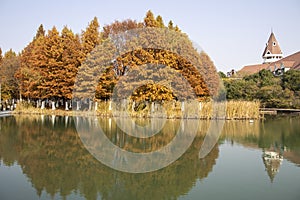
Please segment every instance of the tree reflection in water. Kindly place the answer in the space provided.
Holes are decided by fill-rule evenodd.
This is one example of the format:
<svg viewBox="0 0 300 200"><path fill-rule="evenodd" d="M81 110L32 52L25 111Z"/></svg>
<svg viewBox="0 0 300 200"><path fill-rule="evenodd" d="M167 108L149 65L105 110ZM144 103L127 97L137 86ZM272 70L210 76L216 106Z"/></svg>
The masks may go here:
<svg viewBox="0 0 300 200"><path fill-rule="evenodd" d="M133 174L116 171L102 164L87 151L76 131L74 122L71 117L33 116L0 117L0 163L7 166L20 165L23 172L28 178L40 197L44 191L53 197L57 194L64 198L73 193L83 196L87 199L96 199L100 196L104 199L174 199L189 192L198 180L203 180L211 173L219 154L219 144L225 141L241 144L245 147L260 149L263 157L263 152L278 151L284 158L300 166L300 122L299 117L290 117L270 119L263 122L256 121L252 123L245 121L225 121L222 134L219 140L208 156L203 159L198 158L200 148L211 121L201 121L195 140L183 156L167 167L154 172L139 174ZM135 152L150 152L161 148L170 142L175 136L176 131L179 127L180 120L168 120L161 131L153 137L139 139L128 135L118 129L113 119L92 118L88 123L102 127L106 133L107 138L121 148ZM275 166L274 162L265 161L260 157L260 162L265 162L266 170L272 182L276 173L270 173ZM137 120L136 123L142 125L149 124L149 120Z"/></svg>
<svg viewBox="0 0 300 200"><path fill-rule="evenodd" d="M10 166L17 162L21 167L24 174L28 177L40 197L43 191L54 197L56 193L63 197L66 197L75 191L88 199L96 199L98 195L105 199L175 199L181 195L187 193L193 186L198 179L204 179L211 172L219 153L218 145L215 146L208 156L203 159L198 159L198 154L209 123L203 123L199 129L196 138L185 154L176 161L167 167L157 171L140 174L133 174L116 171L102 164L91 155L84 147L75 129L74 121L70 118L46 116L15 116L17 117L0 118L1 123L0 146L0 158L4 164ZM154 150L160 148L172 140L174 133L179 126L179 121L174 121L166 124L162 131L155 136L147 139L138 139L127 135L117 128L113 120L105 119L96 119L102 127L109 129L107 137L116 144L123 148L138 152L144 151L145 152ZM147 121L142 121L136 123L147 123Z"/></svg>

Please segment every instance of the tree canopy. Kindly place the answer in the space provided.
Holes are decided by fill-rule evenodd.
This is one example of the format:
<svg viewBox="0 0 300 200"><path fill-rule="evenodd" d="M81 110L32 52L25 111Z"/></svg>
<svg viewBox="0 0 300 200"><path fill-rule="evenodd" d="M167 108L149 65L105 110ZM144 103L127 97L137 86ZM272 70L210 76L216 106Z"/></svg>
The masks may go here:
<svg viewBox="0 0 300 200"><path fill-rule="evenodd" d="M14 91L10 97L15 99L17 92L23 98L34 99L71 100L74 91L78 92L92 100L97 99L111 99L115 88L119 96L121 87L123 91L131 91L130 98L135 101L150 101L181 100L190 98L193 92L198 99L205 99L218 93L219 78L212 61L205 52L198 52L186 34L181 32L179 28L170 21L166 27L160 15L156 16L149 10L141 23L130 19L122 21L116 21L110 24L103 26L101 31L97 16L92 20L81 34L75 34L66 25L60 32L55 26L46 32L42 23L38 28L36 33L32 40L22 51L19 56L14 55L14 59L19 60L19 63L15 65L13 77L15 86ZM140 78L147 79L156 77L157 82L153 81L144 82L128 75L128 73L140 74ZM1 62L8 60L7 56L1 56ZM74 90L74 84L77 80L77 86ZM117 85L118 81L127 80ZM179 73L182 78L177 79ZM137 87L132 91L132 87Z"/></svg>

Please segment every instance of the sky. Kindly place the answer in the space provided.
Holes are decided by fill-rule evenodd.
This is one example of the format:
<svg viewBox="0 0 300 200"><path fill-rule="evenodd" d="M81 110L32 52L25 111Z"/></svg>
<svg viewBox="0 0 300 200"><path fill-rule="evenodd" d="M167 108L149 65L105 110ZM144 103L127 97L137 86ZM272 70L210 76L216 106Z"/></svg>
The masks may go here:
<svg viewBox="0 0 300 200"><path fill-rule="evenodd" d="M81 33L87 26L90 21L96 16L100 24L100 28L117 20L131 19L142 21L147 11L150 10L156 15L161 15L166 25L170 19L177 24L182 31L188 34L189 38L194 42L201 46L204 51L210 56L219 71L227 72L233 69L237 70L246 65L262 63L262 54L272 29L285 57L300 50L300 0L205 0L112 0L25 0L0 0L0 47L3 52L7 51L11 48L16 52L20 52L33 38L39 25L42 24L46 30L50 29L55 25L60 31L66 25L76 33Z"/></svg>

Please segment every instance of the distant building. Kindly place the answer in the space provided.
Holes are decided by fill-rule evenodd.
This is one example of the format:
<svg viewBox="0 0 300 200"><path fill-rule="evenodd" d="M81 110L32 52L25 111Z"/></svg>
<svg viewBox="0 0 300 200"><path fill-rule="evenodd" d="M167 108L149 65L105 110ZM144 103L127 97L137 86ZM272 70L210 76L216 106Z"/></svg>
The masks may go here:
<svg viewBox="0 0 300 200"><path fill-rule="evenodd" d="M264 61L263 60L263 64L267 63L271 63L279 60L283 58L283 55L279 45L277 41L273 32L271 32L271 34L269 38L263 53L262 57Z"/></svg>
<svg viewBox="0 0 300 200"><path fill-rule="evenodd" d="M293 69L300 70L300 51L297 52L284 58L283 59L283 54L273 32L271 32L271 34L269 38L263 53L262 57L263 59L263 63L261 64L251 65L245 66L237 73L242 76L247 75L248 75L259 72L260 70L265 69L270 70L274 75L279 76L290 69Z"/></svg>

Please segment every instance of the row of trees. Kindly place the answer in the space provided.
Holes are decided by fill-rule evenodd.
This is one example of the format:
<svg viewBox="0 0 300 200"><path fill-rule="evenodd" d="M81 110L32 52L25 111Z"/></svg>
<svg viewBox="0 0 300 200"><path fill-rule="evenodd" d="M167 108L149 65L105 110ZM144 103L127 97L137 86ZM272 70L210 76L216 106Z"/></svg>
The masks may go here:
<svg viewBox="0 0 300 200"><path fill-rule="evenodd" d="M82 65L84 69L93 68L90 72L81 71L81 75L79 82L81 88L88 88L97 71L100 74L97 78L98 83L96 89L96 99L111 99L113 89L119 80L126 75L128 68L139 70L139 66L147 63L164 65L170 67L187 78L197 97L202 98L216 93L219 85L217 74L213 64L209 57L203 52L199 54L188 38L186 34L182 34L178 26L174 26L172 21L165 25L161 16L155 17L151 11L148 11L142 23L132 20L116 21L109 25L104 26L102 31L99 31L100 26L97 18L95 17L81 34L74 34L71 29L66 26L60 32L54 27L46 33L42 24L38 29L36 34L31 42L17 55L11 50L0 56L0 69L2 88L2 99L20 98L33 99L71 100L76 76ZM146 48L132 45L129 40L121 41L124 43L118 45L129 45L133 50L130 52L124 52L116 56L115 51L108 52L107 46L104 49L98 46L112 45L111 37L109 36L125 32L137 28L159 28L180 34L180 43L175 33L170 39L174 42L166 49ZM176 95L166 88L167 84L162 81L158 83L148 83L142 87L139 87L132 97L133 100L148 101L176 99ZM145 39L146 43L151 46L151 41L159 41L156 45L163 47L165 44L158 34L140 34L134 39ZM104 64L100 62L102 57L109 54L115 56L115 61ZM149 73L154 73L157 68L149 69ZM179 54L185 52L186 57L184 58ZM181 88L182 93L187 89ZM174 54L175 47L177 50ZM139 73L143 73L140 69ZM172 79L171 74L169 79Z"/></svg>
<svg viewBox="0 0 300 200"><path fill-rule="evenodd" d="M300 108L300 71L296 70L290 70L284 73L283 76L279 77L274 76L269 70L261 70L261 71L252 75L246 76L241 79L230 79L224 78L224 84L227 91L227 99L248 100L250 101L255 100L260 100L264 107L290 108Z"/></svg>

